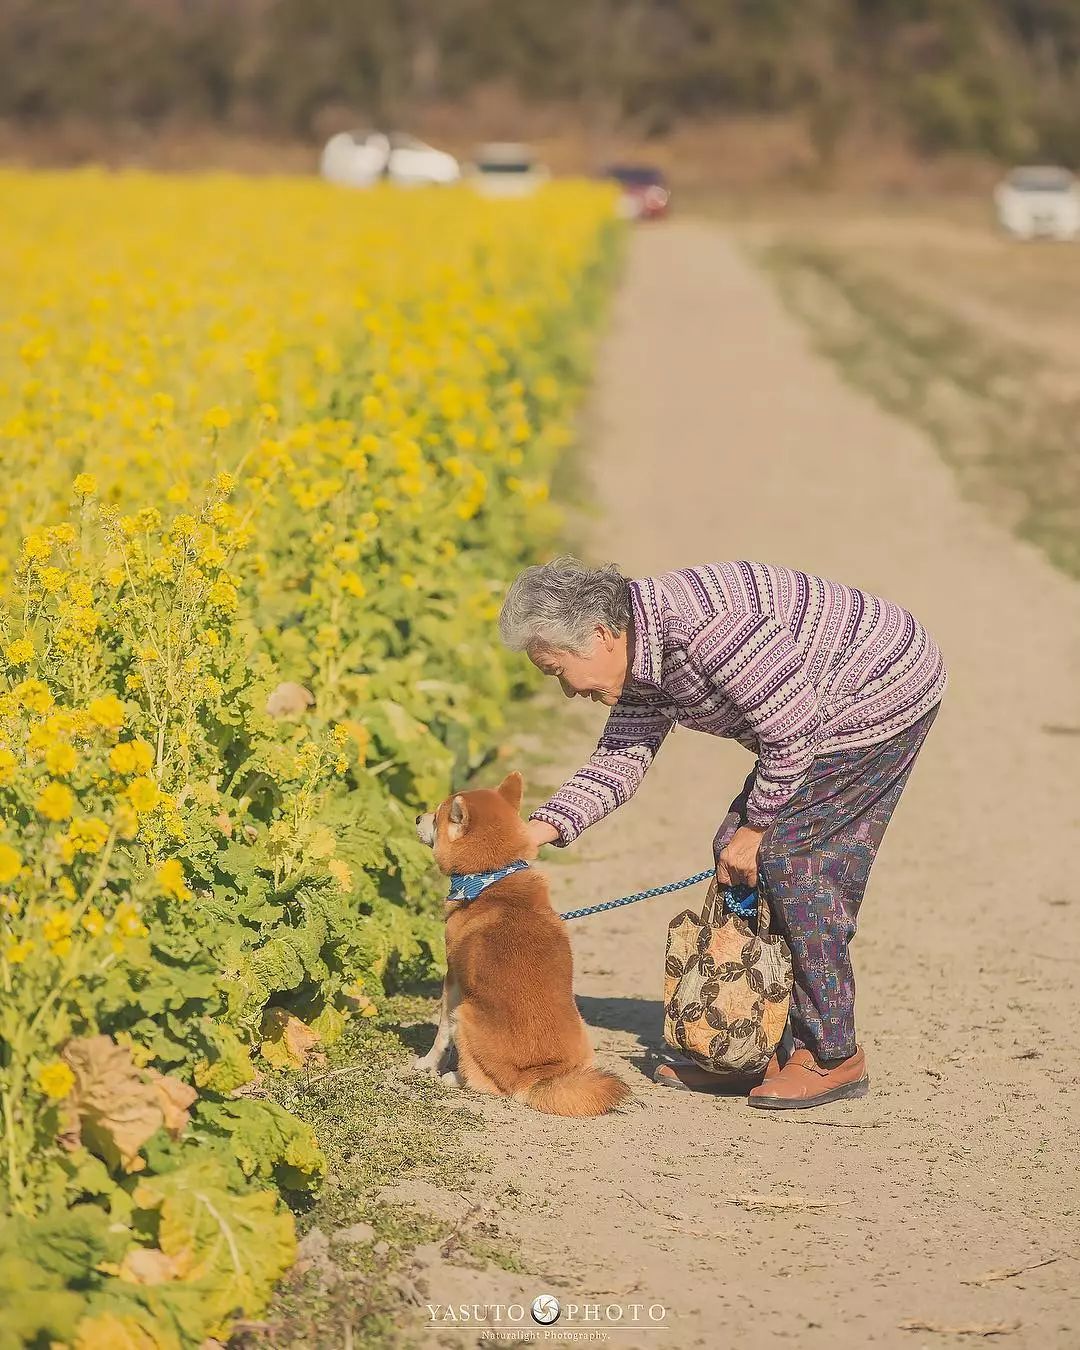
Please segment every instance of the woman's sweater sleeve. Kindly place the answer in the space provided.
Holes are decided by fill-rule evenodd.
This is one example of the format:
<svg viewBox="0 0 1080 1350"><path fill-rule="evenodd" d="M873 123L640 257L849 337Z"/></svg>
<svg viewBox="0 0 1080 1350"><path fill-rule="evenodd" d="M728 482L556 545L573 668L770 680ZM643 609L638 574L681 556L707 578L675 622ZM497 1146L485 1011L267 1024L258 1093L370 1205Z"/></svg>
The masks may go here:
<svg viewBox="0 0 1080 1350"><path fill-rule="evenodd" d="M747 822L755 828L766 828L803 781L813 761L822 718L816 690L804 673L804 660L789 631L767 613L716 614L696 631L687 646L687 659L743 717L758 741L758 765L747 803Z"/></svg>
<svg viewBox="0 0 1080 1350"><path fill-rule="evenodd" d="M656 753L673 725L673 721L646 700L625 692L612 709L597 747L585 765L576 773L542 806L532 813L531 819L540 819L553 826L560 834L555 846L567 846L586 829L629 800L640 784Z"/></svg>

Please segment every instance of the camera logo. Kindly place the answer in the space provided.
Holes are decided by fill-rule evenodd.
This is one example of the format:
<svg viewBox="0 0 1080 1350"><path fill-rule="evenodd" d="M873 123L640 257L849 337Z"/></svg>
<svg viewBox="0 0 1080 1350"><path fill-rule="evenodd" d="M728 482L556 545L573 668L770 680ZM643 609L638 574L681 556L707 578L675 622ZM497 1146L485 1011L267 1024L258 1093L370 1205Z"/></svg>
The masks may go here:
<svg viewBox="0 0 1080 1350"><path fill-rule="evenodd" d="M548 1294L541 1294L534 1299L531 1305L531 1313L534 1321L545 1326L553 1323L559 1318L561 1311L560 1303L555 1296Z"/></svg>

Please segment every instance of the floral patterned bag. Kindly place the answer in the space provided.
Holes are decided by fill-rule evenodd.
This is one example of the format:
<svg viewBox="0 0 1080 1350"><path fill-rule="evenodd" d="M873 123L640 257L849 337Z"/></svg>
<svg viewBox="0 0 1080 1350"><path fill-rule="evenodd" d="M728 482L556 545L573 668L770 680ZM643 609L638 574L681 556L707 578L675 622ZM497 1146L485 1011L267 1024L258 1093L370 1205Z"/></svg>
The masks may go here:
<svg viewBox="0 0 1080 1350"><path fill-rule="evenodd" d="M702 1067L714 1073L751 1074L764 1069L779 1042L787 1022L793 978L790 954L782 938L769 932L770 912L762 887L757 890L757 934L747 920L725 907L731 888L721 887L714 875L700 916L688 909L675 916L669 924L665 970L665 1041Z"/></svg>

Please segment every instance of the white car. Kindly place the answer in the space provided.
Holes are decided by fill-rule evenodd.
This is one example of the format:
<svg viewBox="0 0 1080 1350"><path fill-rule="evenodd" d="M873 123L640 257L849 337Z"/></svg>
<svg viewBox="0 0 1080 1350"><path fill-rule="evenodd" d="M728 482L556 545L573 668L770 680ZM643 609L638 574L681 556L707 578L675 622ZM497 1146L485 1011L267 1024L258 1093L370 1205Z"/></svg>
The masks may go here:
<svg viewBox="0 0 1080 1350"><path fill-rule="evenodd" d="M475 189L489 197L520 197L529 195L551 176L547 167L537 162L529 147L516 143L498 142L483 145L478 148L469 171L469 178Z"/></svg>
<svg viewBox="0 0 1080 1350"><path fill-rule="evenodd" d="M330 138L323 150L320 163L320 173L329 181L354 187L369 187L383 177L400 186L445 185L457 182L461 175L460 165L455 157L406 134L368 131L338 133Z"/></svg>
<svg viewBox="0 0 1080 1350"><path fill-rule="evenodd" d="M1080 183L1069 170L1054 166L1027 166L1013 169L994 188L994 198L999 221L1002 227L1017 238L1031 239L1041 235L1060 240L1073 240L1080 234Z"/></svg>

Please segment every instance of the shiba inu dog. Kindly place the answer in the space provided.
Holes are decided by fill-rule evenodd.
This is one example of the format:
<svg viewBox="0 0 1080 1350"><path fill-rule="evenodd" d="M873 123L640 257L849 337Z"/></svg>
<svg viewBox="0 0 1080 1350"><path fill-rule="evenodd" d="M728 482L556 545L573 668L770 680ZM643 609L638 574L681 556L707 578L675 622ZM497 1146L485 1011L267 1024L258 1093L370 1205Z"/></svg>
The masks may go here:
<svg viewBox="0 0 1080 1350"><path fill-rule="evenodd" d="M571 948L563 923L552 907L545 877L526 863L537 854L519 814L523 785L520 773L511 773L496 790L475 790L450 796L436 810L417 817L417 836L433 849L437 866L455 881L446 904L447 969L438 1031L432 1048L415 1066L441 1075L451 1044L457 1045L458 1075L442 1074L444 1081L511 1098L544 1112L567 1116L595 1116L613 1109L629 1095L629 1088L615 1075L593 1067L593 1048L573 997Z"/></svg>

